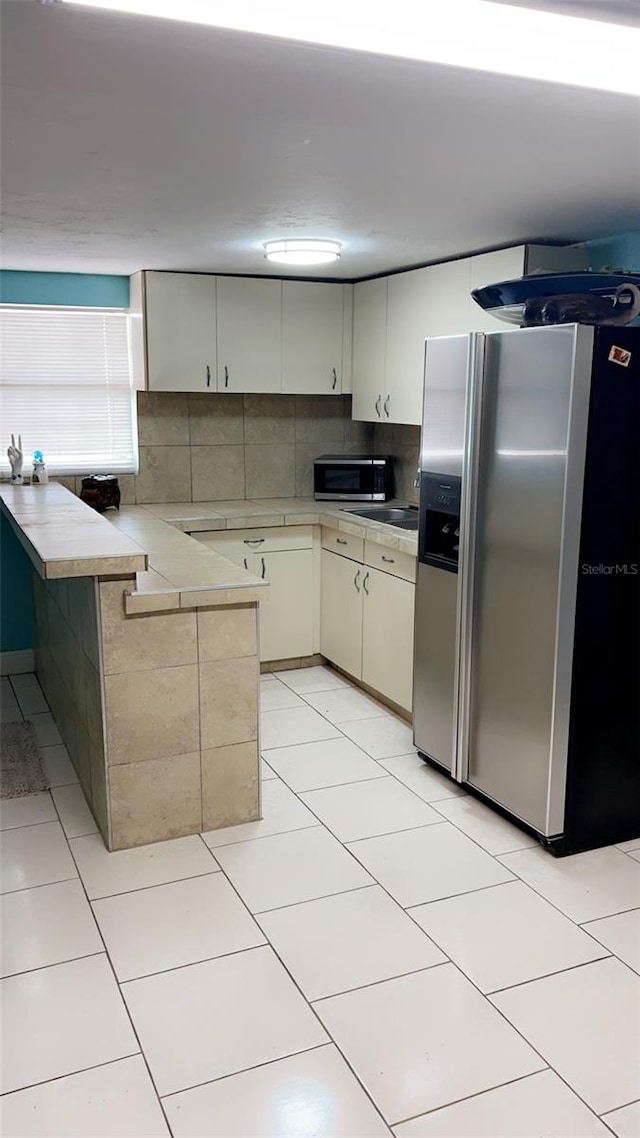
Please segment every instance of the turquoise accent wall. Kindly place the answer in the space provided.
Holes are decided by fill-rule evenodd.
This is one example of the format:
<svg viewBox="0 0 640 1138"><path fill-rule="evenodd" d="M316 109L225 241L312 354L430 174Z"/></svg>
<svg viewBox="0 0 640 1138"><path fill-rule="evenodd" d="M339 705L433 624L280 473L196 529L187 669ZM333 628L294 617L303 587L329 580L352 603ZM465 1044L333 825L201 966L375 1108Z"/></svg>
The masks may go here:
<svg viewBox="0 0 640 1138"><path fill-rule="evenodd" d="M31 568L29 560L4 515L0 515L0 651L6 652L32 648L34 644L34 623L31 587Z"/></svg>
<svg viewBox="0 0 640 1138"><path fill-rule="evenodd" d="M0 273L0 301L4 303L126 308L129 304L129 278L125 276L28 272L5 270Z"/></svg>
<svg viewBox="0 0 640 1138"><path fill-rule="evenodd" d="M629 232L587 242L586 246L588 251L590 267L595 270L607 268L616 268L640 273L640 231Z"/></svg>
<svg viewBox="0 0 640 1138"><path fill-rule="evenodd" d="M5 303L127 308L129 303L129 278L122 276L26 272L5 270L0 272L0 301ZM6 652L32 648L34 644L34 622L31 589L31 567L27 557L5 518L0 515L0 651ZM9 445L10 439L0 439L3 450Z"/></svg>

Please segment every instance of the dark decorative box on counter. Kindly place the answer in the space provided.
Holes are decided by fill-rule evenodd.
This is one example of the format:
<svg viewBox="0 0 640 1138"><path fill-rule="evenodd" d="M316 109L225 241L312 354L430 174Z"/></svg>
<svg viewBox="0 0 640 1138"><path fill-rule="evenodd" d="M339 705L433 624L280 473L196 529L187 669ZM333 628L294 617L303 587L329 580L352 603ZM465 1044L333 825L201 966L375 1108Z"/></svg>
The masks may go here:
<svg viewBox="0 0 640 1138"><path fill-rule="evenodd" d="M121 494L117 478L112 475L96 475L82 479L82 486L80 498L98 512L103 513L107 508L114 507L119 510Z"/></svg>

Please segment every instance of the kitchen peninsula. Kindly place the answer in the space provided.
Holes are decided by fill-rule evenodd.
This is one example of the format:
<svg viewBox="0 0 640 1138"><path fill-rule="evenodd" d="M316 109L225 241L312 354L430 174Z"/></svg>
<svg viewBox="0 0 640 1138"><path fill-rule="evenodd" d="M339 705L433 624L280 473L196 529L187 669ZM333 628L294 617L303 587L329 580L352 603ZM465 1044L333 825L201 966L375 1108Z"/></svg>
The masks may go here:
<svg viewBox="0 0 640 1138"><path fill-rule="evenodd" d="M41 486L1 486L0 507L31 560L36 628L36 671L107 848L115 850L257 819L260 815L259 780L257 615L259 602L268 592L268 584L143 509L125 510L114 526L58 483Z"/></svg>
<svg viewBox="0 0 640 1138"><path fill-rule="evenodd" d="M406 718L410 714L414 586L417 534L350 513L336 504L296 498L137 505L99 515L58 482L42 486L0 486L0 507L31 560L36 628L35 668L107 848L116 850L255 820L260 817L259 738L259 670L293 666L328 659ZM272 650L274 645L286 645L292 628L299 644L301 624L295 590L312 616L308 643L297 652ZM311 573L295 581L285 567L306 543ZM285 573L280 575L274 560L283 558Z"/></svg>

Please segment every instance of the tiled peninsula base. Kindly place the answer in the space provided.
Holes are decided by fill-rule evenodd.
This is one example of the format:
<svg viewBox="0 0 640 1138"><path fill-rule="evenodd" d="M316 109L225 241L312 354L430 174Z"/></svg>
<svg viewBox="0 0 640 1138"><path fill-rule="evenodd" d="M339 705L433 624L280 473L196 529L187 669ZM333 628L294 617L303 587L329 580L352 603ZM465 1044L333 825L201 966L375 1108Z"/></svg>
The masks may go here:
<svg viewBox="0 0 640 1138"><path fill-rule="evenodd" d="M125 615L124 596L136 580L88 578L45 580L33 572L37 635L36 669L91 809L109 850L122 849L259 818L257 603Z"/></svg>

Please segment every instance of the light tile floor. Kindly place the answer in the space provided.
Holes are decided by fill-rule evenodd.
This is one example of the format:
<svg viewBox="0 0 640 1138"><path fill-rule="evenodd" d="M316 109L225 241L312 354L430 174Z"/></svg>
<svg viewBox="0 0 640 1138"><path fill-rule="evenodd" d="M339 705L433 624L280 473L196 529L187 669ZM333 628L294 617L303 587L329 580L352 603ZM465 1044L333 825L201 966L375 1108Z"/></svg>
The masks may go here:
<svg viewBox="0 0 640 1138"><path fill-rule="evenodd" d="M419 760L406 725L327 667L272 674L263 681L263 821L114 854L105 851L35 676L1 680L2 721L28 716L35 722L51 792L0 803L2 1045L0 1117L4 1138L440 1138L640 1137L640 840L556 861L522 833Z"/></svg>

